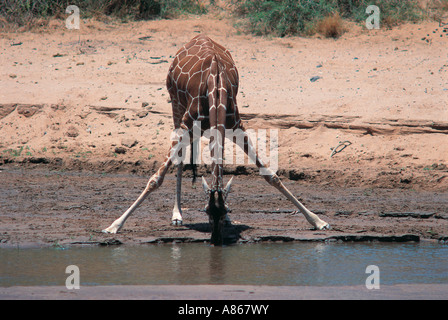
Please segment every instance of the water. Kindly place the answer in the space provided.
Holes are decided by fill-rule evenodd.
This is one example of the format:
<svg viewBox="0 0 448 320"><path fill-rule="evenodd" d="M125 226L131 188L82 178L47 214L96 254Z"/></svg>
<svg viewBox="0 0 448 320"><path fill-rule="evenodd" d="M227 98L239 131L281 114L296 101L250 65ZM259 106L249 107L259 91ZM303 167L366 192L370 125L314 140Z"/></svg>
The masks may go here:
<svg viewBox="0 0 448 320"><path fill-rule="evenodd" d="M0 286L65 285L65 281L68 276L65 272L67 265L79 266L81 285L108 285L225 284L336 286L341 285L364 285L367 277L366 269L369 264L379 266L381 284L422 283L448 283L448 246L434 243L411 243L407 244L387 243L329 243L311 242L309 243L292 243L248 244L223 247L212 247L206 244L189 244L93 247L77 247L65 249L50 248L28 249L0 249Z"/></svg>

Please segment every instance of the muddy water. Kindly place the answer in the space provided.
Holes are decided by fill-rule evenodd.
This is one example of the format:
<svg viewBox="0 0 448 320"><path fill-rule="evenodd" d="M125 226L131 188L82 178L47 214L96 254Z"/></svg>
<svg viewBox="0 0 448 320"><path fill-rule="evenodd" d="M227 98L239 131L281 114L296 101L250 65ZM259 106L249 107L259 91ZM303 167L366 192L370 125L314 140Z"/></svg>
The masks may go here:
<svg viewBox="0 0 448 320"><path fill-rule="evenodd" d="M0 249L0 286L65 285L65 281L68 276L65 272L67 265L75 265L79 267L81 285L207 284L295 285L329 286L338 285L363 285L369 275L365 272L368 265L376 265L380 270L380 284L421 283L448 283L448 246L434 243L414 243L410 244L384 243L266 243L238 245L223 247L212 247L206 244L187 244L104 247L17 249Z"/></svg>

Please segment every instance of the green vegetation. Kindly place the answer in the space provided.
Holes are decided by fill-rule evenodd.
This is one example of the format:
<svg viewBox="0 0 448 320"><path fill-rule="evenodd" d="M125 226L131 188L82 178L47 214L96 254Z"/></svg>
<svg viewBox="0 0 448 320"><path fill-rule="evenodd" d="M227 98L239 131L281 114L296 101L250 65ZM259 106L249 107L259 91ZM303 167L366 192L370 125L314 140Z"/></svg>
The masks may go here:
<svg viewBox="0 0 448 320"><path fill-rule="evenodd" d="M25 156L29 156L30 157L33 155L31 151L31 149L34 153L35 151L34 149L29 147L29 146L21 146L16 149L11 149L13 148L3 150L3 153L4 155L16 158L21 157L24 150L26 150L25 152Z"/></svg>
<svg viewBox="0 0 448 320"><path fill-rule="evenodd" d="M424 12L418 5L417 0L314 0L234 0L237 14L241 17L245 18L244 27L251 32L257 35L267 35L272 34L277 36L294 35L308 35L317 32L321 32L327 36L336 37L343 31L342 25L342 19L351 20L357 22L364 22L367 18L366 8L370 5L377 5L380 9L380 22L388 27L404 22L415 22L424 18Z"/></svg>
<svg viewBox="0 0 448 320"><path fill-rule="evenodd" d="M404 22L416 22L428 17L436 20L439 13L445 14L448 9L448 0L429 0L424 8L418 5L423 1L415 0L228 0L226 4L231 4L233 15L239 18L239 26L242 31L258 35L272 35L276 36L297 35L310 35L316 33L320 33L327 37L332 37L336 38L344 32L343 20L347 20L360 23L364 23L369 15L365 12L368 5L377 5L380 9L380 20L381 28L394 26ZM122 22L145 19L164 19L175 18L185 14L205 14L215 7L215 0L1 0L0 5L0 25L19 27L24 26L45 25L45 21L51 18L67 18L65 10L68 5L75 5L79 7L81 18L108 19L112 18Z"/></svg>
<svg viewBox="0 0 448 320"><path fill-rule="evenodd" d="M92 151L86 151L84 152L77 152L74 154L74 158L81 158L85 159L87 156L92 154Z"/></svg>
<svg viewBox="0 0 448 320"><path fill-rule="evenodd" d="M131 20L162 18L173 18L183 14L203 14L207 12L207 7L201 0L2 0L0 3L0 25L7 23L19 26L33 25L42 23L42 19L47 19L52 17L61 18L66 18L65 9L70 5L76 5L80 10L80 18L101 18L106 16L120 19L124 22Z"/></svg>
<svg viewBox="0 0 448 320"><path fill-rule="evenodd" d="M24 148L22 145L21 147L16 150L14 149L9 149L3 150L3 153L13 157L20 157L22 152Z"/></svg>

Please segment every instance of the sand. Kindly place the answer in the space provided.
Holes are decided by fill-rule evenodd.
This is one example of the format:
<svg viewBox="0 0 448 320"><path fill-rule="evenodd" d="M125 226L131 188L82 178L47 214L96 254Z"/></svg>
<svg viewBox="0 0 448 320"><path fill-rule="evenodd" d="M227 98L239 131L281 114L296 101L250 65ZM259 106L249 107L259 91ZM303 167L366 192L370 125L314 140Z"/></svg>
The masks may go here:
<svg viewBox="0 0 448 320"><path fill-rule="evenodd" d="M172 130L171 107L165 83L168 68L177 50L197 33L204 33L231 50L240 74L238 104L247 129L278 130L278 168L290 170L334 170L349 176L354 173L364 176L356 184L372 186L383 172L395 172L405 182L398 186L444 189L448 186L447 172L448 146L445 139L448 132L448 74L447 52L448 36L436 22L403 25L390 30L368 30L358 25L349 25L350 30L337 40L315 37L262 38L238 33L229 18L206 17L200 18L135 22L124 24L108 24L87 20L82 22L79 30L67 30L63 20L52 21L48 27L31 32L1 34L0 127L0 163L52 163L68 169L96 169L106 171L129 170L125 164L138 162L147 169L164 160L169 148L170 134ZM330 158L333 148L348 140L350 145ZM321 77L316 81L309 80L316 76Z"/></svg>

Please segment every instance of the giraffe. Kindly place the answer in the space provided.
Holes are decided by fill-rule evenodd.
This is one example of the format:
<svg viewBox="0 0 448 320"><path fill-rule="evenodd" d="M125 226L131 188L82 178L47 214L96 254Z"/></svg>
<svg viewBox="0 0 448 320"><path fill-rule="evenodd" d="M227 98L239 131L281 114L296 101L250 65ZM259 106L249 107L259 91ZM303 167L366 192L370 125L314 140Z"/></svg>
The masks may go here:
<svg viewBox="0 0 448 320"><path fill-rule="evenodd" d="M169 70L166 82L172 105L174 128L188 133L192 137L194 123L201 122L201 133L208 129L211 131L209 145L212 162L211 168L212 180L210 186L202 176L202 185L208 197L208 203L205 210L208 216L211 229L211 243L215 245L221 245L223 241L223 229L229 209L226 200L230 190L233 177L224 188L222 157L226 129L239 130L243 136L244 151L254 162L260 170L264 170L263 177L269 184L277 189L298 208L312 226L320 230L330 228L329 224L322 220L303 205L283 184L276 173L266 166L258 156L240 119L236 98L238 90L239 81L238 72L232 57L230 51L206 36L201 34L195 37L181 48L176 54ZM183 135L178 135L173 140L168 154L157 172L151 176L144 190L134 203L116 220L107 228L102 231L110 234L119 232L126 220L148 195L161 186L164 178L183 139ZM172 223L179 226L182 222L181 199L181 188L183 164L181 160L177 165L176 195L172 218Z"/></svg>

